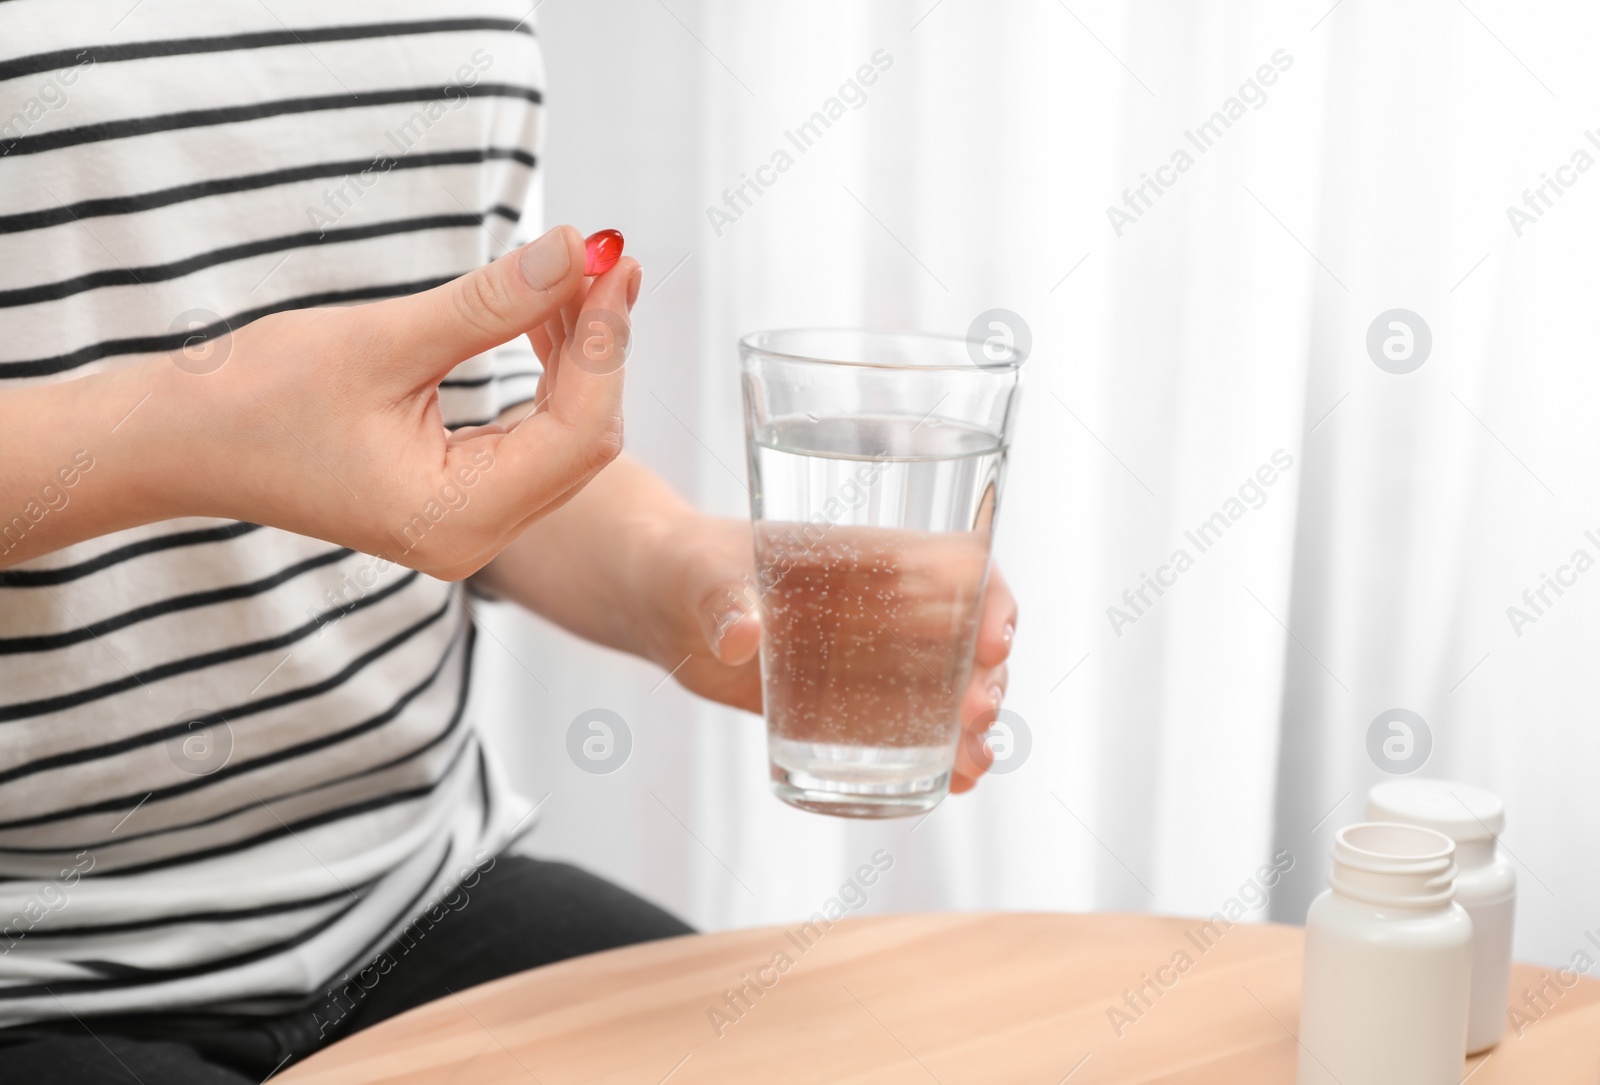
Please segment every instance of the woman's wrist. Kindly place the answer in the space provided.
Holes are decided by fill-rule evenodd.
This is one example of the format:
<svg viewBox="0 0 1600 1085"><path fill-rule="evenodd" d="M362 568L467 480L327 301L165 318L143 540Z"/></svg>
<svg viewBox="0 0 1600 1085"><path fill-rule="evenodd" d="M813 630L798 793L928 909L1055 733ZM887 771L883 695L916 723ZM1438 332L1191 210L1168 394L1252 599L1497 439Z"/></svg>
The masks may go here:
<svg viewBox="0 0 1600 1085"><path fill-rule="evenodd" d="M753 552L748 521L708 516L685 505L655 519L648 530L638 533L638 553L629 565L640 579L638 587L630 593L642 613L634 624L649 638L640 654L669 669L682 662L686 652L714 649L727 626L747 614L754 602Z"/></svg>
<svg viewBox="0 0 1600 1085"><path fill-rule="evenodd" d="M150 406L157 408L149 422L160 441L158 468L146 481L171 490L147 495L148 499L171 510L167 515L198 515L230 518L288 528L287 514L294 508L283 496L295 486L294 456L320 435L296 436L253 391L256 368L243 342L229 345L235 356L228 364L213 371L191 371L176 364L156 365Z"/></svg>
<svg viewBox="0 0 1600 1085"><path fill-rule="evenodd" d="M674 648L684 606L683 591L695 539L703 537L704 522L709 519L671 493L671 499L648 503L628 516L622 525L624 584L618 608L622 621L621 635L627 638L625 650L669 668L677 661L664 661Z"/></svg>
<svg viewBox="0 0 1600 1085"><path fill-rule="evenodd" d="M159 357L103 375L107 385L90 393L96 401L107 404L117 416L107 437L107 456L120 487L114 501L125 510L127 517L142 523L191 516L223 514L213 486L220 466L205 437L222 422L206 377L183 372L167 358Z"/></svg>

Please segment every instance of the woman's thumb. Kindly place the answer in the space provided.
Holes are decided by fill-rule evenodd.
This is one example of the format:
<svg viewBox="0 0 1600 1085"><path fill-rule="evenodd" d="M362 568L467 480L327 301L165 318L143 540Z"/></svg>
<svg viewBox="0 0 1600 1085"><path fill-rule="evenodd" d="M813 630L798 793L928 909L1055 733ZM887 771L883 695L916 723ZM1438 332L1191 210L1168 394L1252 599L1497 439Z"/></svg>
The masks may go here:
<svg viewBox="0 0 1600 1085"><path fill-rule="evenodd" d="M431 373L441 374L461 361L503 344L554 317L583 282L583 240L575 228L564 225L486 265L435 288L370 307L386 334L395 336L403 350Z"/></svg>
<svg viewBox="0 0 1600 1085"><path fill-rule="evenodd" d="M749 661L760 647L761 625L757 593L747 581L733 581L719 586L707 594L699 608L700 624L708 646L719 661L735 667Z"/></svg>

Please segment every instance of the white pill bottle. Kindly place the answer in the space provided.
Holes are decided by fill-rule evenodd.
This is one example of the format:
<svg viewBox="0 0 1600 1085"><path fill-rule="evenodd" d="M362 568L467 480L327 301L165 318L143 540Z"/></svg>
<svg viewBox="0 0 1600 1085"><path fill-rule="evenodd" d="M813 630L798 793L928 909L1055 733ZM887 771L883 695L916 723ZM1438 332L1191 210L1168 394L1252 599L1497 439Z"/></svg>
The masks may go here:
<svg viewBox="0 0 1600 1085"><path fill-rule="evenodd" d="M1370 821L1390 821L1425 826L1451 837L1457 845L1456 900L1473 920L1474 957L1466 1053L1477 1054L1494 1046L1503 1036L1510 982L1513 931L1517 884L1514 867L1498 853L1497 842L1505 826L1504 804L1499 797L1483 789L1449 780L1397 779L1377 785L1370 793L1367 816Z"/></svg>
<svg viewBox="0 0 1600 1085"><path fill-rule="evenodd" d="M1455 844L1449 837L1428 828L1391 823L1362 823L1342 829L1336 836L1329 890L1314 900L1307 917L1298 1070L1298 1085L1458 1085L1463 1074L1472 962L1472 921L1454 898Z"/></svg>

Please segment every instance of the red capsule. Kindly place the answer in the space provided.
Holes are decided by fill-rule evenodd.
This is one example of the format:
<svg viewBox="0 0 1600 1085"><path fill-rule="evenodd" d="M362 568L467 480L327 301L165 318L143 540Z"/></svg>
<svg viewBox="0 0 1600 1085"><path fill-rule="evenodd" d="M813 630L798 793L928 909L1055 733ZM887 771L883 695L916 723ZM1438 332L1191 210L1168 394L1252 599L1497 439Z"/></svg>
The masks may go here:
<svg viewBox="0 0 1600 1085"><path fill-rule="evenodd" d="M615 229L608 229L597 232L585 240L585 264L584 275L589 276L601 275L612 268L623 253L624 243L623 235Z"/></svg>

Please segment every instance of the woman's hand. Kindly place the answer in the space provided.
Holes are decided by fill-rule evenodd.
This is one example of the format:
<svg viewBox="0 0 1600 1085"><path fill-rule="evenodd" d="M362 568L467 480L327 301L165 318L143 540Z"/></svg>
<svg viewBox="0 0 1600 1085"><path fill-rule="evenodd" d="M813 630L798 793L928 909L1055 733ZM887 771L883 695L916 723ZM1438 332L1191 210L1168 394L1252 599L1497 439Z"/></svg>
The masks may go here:
<svg viewBox="0 0 1600 1085"><path fill-rule="evenodd" d="M626 259L590 284L583 278L583 242L575 229L564 226L466 276L422 294L355 308L294 311L263 319L237 332L228 363L215 373L192 380L218 382L212 396L229 404L227 443L235 465L257 459L271 470L246 474L237 498L215 512L333 540L446 579L461 579L480 568L530 521L558 506L615 457L622 447L622 356L626 346L629 285L638 263ZM538 411L514 429L489 425L448 433L442 426L436 385L457 363L527 333L547 360L564 355L582 360L546 373Z"/></svg>
<svg viewBox="0 0 1600 1085"><path fill-rule="evenodd" d="M755 712L762 711L762 689L757 657L762 632L756 603L759 598L751 525L745 521L719 520L687 512L663 527L645 549L652 567L640 583L645 654L670 671L688 689L707 698ZM993 762L983 737L995 720L1009 680L1006 667L1017 619L1017 604L998 568L990 572L980 612L973 671L959 704L964 736L958 746L952 792L968 791Z"/></svg>
<svg viewBox="0 0 1600 1085"><path fill-rule="evenodd" d="M565 226L473 272L420 294L355 307L299 310L265 317L205 346L216 366L182 366L163 356L122 370L6 395L0 421L75 419L65 446L38 452L44 478L81 443L95 461L69 505L45 518L5 563L124 527L183 516L216 516L260 523L350 546L450 580L465 577L484 565L527 525L562 504L617 455L622 445L622 365L639 265L627 257L601 277L585 279L582 238ZM544 357L557 359L541 385L539 410L513 429L492 425L448 433L442 423L436 388L456 364L526 333ZM26 487L36 472L6 470Z"/></svg>

